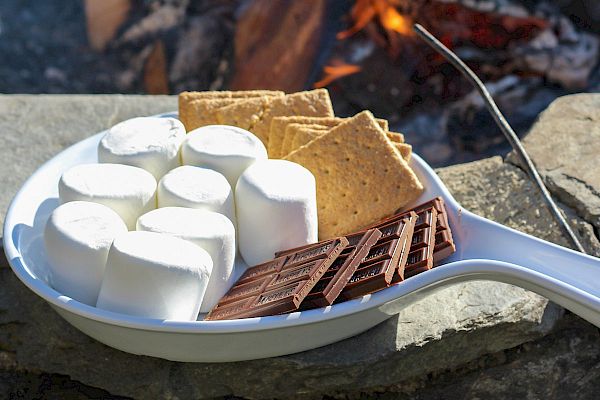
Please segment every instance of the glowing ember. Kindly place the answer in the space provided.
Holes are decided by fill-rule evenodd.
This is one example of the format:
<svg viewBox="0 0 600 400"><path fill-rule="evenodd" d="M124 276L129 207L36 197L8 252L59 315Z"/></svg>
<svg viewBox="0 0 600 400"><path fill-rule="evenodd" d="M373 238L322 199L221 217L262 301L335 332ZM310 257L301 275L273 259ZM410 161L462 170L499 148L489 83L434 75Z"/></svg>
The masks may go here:
<svg viewBox="0 0 600 400"><path fill-rule="evenodd" d="M328 85L335 80L345 76L351 75L356 73L360 71L362 67L355 65L347 64L340 61L334 61L331 65L325 66L323 69L325 76L320 80L312 85L316 88L320 88L324 87Z"/></svg>

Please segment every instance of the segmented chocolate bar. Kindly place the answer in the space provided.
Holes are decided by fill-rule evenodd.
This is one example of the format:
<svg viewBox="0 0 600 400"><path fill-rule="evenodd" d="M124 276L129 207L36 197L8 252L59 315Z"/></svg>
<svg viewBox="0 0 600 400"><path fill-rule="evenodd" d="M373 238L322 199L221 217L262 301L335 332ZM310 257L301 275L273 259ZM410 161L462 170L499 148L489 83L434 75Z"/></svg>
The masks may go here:
<svg viewBox="0 0 600 400"><path fill-rule="evenodd" d="M439 196L431 200L417 206L408 211L402 212L387 218L371 226L372 227L377 227L384 223L400 219L405 216L408 212L412 211L419 212L434 207L438 215L435 226L436 242L434 249L433 261L437 264L440 261L453 253L456 249L448 220L447 212L443 198L439 197ZM415 228L415 232L424 227L423 223L420 219L416 224ZM440 232L445 232L439 235Z"/></svg>
<svg viewBox="0 0 600 400"><path fill-rule="evenodd" d="M455 252L455 245L453 240L452 235L450 230L443 230L436 233L435 239L434 256L434 263L436 264L450 255Z"/></svg>
<svg viewBox="0 0 600 400"><path fill-rule="evenodd" d="M206 318L210 319L226 319L270 315L294 311L298 309L307 309L329 305L333 302L354 298L380 290L433 267L434 264L456 251L443 199L438 197L411 209L390 217L373 225L367 229L337 240L314 243L275 253L275 259L248 269Z"/></svg>
<svg viewBox="0 0 600 400"><path fill-rule="evenodd" d="M348 246L344 249L343 254L347 254L353 251L355 247L362 237L366 230L365 230L346 236L346 238L349 242ZM274 255L276 258L291 254L299 251L305 249L316 246L324 242L323 241L315 243L304 245L296 247L289 249L277 251Z"/></svg>
<svg viewBox="0 0 600 400"><path fill-rule="evenodd" d="M259 265L249 268L207 316L205 320L215 320L241 318L272 315L295 311L319 280L348 244L348 240L344 238L337 238L298 251Z"/></svg>
<svg viewBox="0 0 600 400"><path fill-rule="evenodd" d="M288 249L275 252L274 257L277 258L294 253L298 251L318 245L323 242L318 242L316 243L308 244Z"/></svg>
<svg viewBox="0 0 600 400"><path fill-rule="evenodd" d="M411 246L415 225L419 216L416 213L411 211L408 217L402 220L405 223L406 235L403 240L402 250L396 271L392 279L392 284L398 283L404 280L405 270L406 265Z"/></svg>
<svg viewBox="0 0 600 400"><path fill-rule="evenodd" d="M402 247L406 238L405 232L400 238L385 241L377 244L372 247L346 285L339 295L337 299L346 300L362 296L385 288L390 285L397 270L400 259L402 255Z"/></svg>
<svg viewBox="0 0 600 400"><path fill-rule="evenodd" d="M439 196L412 209L418 213L421 210L427 209L433 206L436 210L438 215L435 228L436 240L433 255L433 259L434 263L437 263L450 255L455 251L455 246L451 232L444 200Z"/></svg>
<svg viewBox="0 0 600 400"><path fill-rule="evenodd" d="M423 208L417 211L418 218L417 222L419 229L416 225L411 242L410 251L408 255L408 259L404 271L404 277L407 278L432 268L433 266L433 255L435 244L435 229L437 222L438 212L432 204L429 208Z"/></svg>
<svg viewBox="0 0 600 400"><path fill-rule="evenodd" d="M247 282L247 281L254 280L259 277L272 274L280 271L286 261L287 257L280 257L273 260L268 261L264 263L248 268L241 277L237 281L236 285Z"/></svg>
<svg viewBox="0 0 600 400"><path fill-rule="evenodd" d="M333 303L364 259L368 254L373 245L375 245L382 236L382 232L377 229L372 229L365 232L347 236L349 245L339 257L334 262L304 300L301 305L300 309L307 309L327 306ZM352 249L349 253L345 253L348 249Z"/></svg>
<svg viewBox="0 0 600 400"><path fill-rule="evenodd" d="M436 234L434 252L434 266L440 262L440 261L449 256L456 251L456 247L453 238L448 219L447 211L443 200L440 196L433 200L438 212L438 219L436 229Z"/></svg>
<svg viewBox="0 0 600 400"><path fill-rule="evenodd" d="M359 269L355 272L338 297L338 301L348 300L366 295L380 290L389 286L390 281L385 280L385 276L392 276L395 269L392 259L387 259L369 265Z"/></svg>

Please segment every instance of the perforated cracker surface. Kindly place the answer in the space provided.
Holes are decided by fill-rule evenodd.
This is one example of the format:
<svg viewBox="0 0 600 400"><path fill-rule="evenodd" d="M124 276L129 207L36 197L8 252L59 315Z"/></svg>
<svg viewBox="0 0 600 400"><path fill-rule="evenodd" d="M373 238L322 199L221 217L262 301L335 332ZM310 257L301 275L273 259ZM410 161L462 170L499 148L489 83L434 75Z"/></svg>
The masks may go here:
<svg viewBox="0 0 600 400"><path fill-rule="evenodd" d="M356 231L372 222L391 214L397 209L415 200L423 192L423 187L416 176L377 124L370 112L365 111L332 129L327 133L288 155L285 159L302 164L314 174L317 184L317 197L320 240Z"/></svg>

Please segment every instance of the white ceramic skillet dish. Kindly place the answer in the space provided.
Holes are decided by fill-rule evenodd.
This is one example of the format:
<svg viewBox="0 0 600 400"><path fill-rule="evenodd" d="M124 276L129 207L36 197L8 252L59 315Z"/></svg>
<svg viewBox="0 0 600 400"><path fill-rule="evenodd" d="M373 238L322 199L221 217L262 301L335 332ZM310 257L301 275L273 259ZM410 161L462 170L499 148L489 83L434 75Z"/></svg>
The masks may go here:
<svg viewBox="0 0 600 400"><path fill-rule="evenodd" d="M67 321L86 334L110 346L131 353L179 361L210 362L224 362L263 358L299 352L332 343L365 331L390 317L403 307L446 286L470 280L491 280L514 284L538 293L573 311L594 324L600 326L600 259L586 256L516 231L472 214L457 203L431 168L417 155L413 155L412 166L427 189L415 204L440 195L445 199L457 249L444 265L416 276L377 293L329 307L285 315L225 321L209 321L183 322L138 318L106 311L80 303L55 291L50 285L43 247L42 234L46 218L58 204L57 183L62 172L72 166L83 163L97 162L97 144L104 133L99 133L66 149L41 167L31 176L14 198L6 216L4 228L4 246L7 258L14 272L25 285L45 300Z"/></svg>

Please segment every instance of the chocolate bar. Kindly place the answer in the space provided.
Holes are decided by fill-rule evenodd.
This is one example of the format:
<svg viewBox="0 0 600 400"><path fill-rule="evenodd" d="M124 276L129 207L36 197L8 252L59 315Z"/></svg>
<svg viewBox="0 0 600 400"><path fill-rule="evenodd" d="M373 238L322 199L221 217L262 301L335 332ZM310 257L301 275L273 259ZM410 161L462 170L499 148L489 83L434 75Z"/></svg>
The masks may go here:
<svg viewBox="0 0 600 400"><path fill-rule="evenodd" d="M409 253L406 267L405 268L405 278L411 277L428 270L432 268L432 261L429 255L428 248L423 248L416 250Z"/></svg>
<svg viewBox="0 0 600 400"><path fill-rule="evenodd" d="M393 278L391 283L394 284L400 282L404 280L405 274L405 270L411 246L415 227L418 217L416 213L411 211L408 217L401 220L404 222L406 231L406 236L404 237L404 241L402 245L402 251L395 274ZM383 226L382 229L386 229Z"/></svg>
<svg viewBox="0 0 600 400"><path fill-rule="evenodd" d="M442 197L438 197L433 200L437 211L438 211L438 219L436 227L436 232L434 252L434 263L436 264L453 253L454 253L456 249L448 220L447 212Z"/></svg>
<svg viewBox="0 0 600 400"><path fill-rule="evenodd" d="M375 245L382 236L382 232L377 229L372 229L367 231L347 236L348 246L329 268L310 293L304 300L300 308L305 309L323 307L332 304L351 278L363 260L369 253L373 245Z"/></svg>
<svg viewBox="0 0 600 400"><path fill-rule="evenodd" d="M372 246L368 254L367 254L338 297L339 300L346 300L362 296L385 288L389 286L398 269L398 265L402 256L403 246L406 240L406 228L401 237L385 241Z"/></svg>
<svg viewBox="0 0 600 400"><path fill-rule="evenodd" d="M361 231L356 233L346 236L346 238L349 242L348 246L344 249L343 254L347 254L351 252L360 240L366 231ZM308 244L292 248L291 249L281 250L274 253L275 258L281 257L295 252L318 245L323 242L318 242L316 243Z"/></svg>
<svg viewBox="0 0 600 400"><path fill-rule="evenodd" d="M434 256L434 262L437 264L441 260L449 256L455 252L455 246L450 230L443 230L436 233L435 239Z"/></svg>
<svg viewBox="0 0 600 400"><path fill-rule="evenodd" d="M411 211L419 212L434 207L436 210L438 215L435 226L436 242L434 249L433 261L437 263L452 254L455 250L455 246L452 235L443 198L439 197L439 196L431 200L421 204L408 211L402 212L387 218L371 226L372 227L376 227L387 222L394 221L400 219ZM422 221L418 221L415 227L415 231L420 230L423 226Z"/></svg>
<svg viewBox="0 0 600 400"><path fill-rule="evenodd" d="M248 269L205 319L212 320L271 315L325 306L337 302L362 296L385 288L433 267L435 263L456 251L443 199L438 197L409 210L395 215L373 225L365 230L338 239L309 244L275 253L275 259Z"/></svg>
<svg viewBox="0 0 600 400"><path fill-rule="evenodd" d="M436 263L452 254L455 250L455 246L448 221L447 213L443 199L439 196L412 209L417 212L433 207L437 210L437 217L435 231L435 239L436 241L433 253L433 259Z"/></svg>
<svg viewBox="0 0 600 400"><path fill-rule="evenodd" d="M413 276L421 272L431 269L433 266L433 255L435 244L435 238L437 219L438 214L436 209L432 204L427 208L422 208L417 211L418 218L411 242L410 250L404 272L405 278Z"/></svg>
<svg viewBox="0 0 600 400"><path fill-rule="evenodd" d="M372 227L379 227L405 218L416 211L417 219L415 223L406 264L404 267L404 275L401 280L399 276L395 278L394 283L432 268L433 266L433 254L435 243L435 237L438 214L436 206L436 198L410 210L395 215L377 223Z"/></svg>
<svg viewBox="0 0 600 400"><path fill-rule="evenodd" d="M317 245L323 242L318 242L316 243L308 244L296 247L289 249L278 251L274 253L275 258L277 258L308 248Z"/></svg>
<svg viewBox="0 0 600 400"><path fill-rule="evenodd" d="M323 275L348 244L348 240L342 237L317 244L253 267L249 268L207 316L205 320L215 320L244 318L279 314L295 311Z"/></svg>

